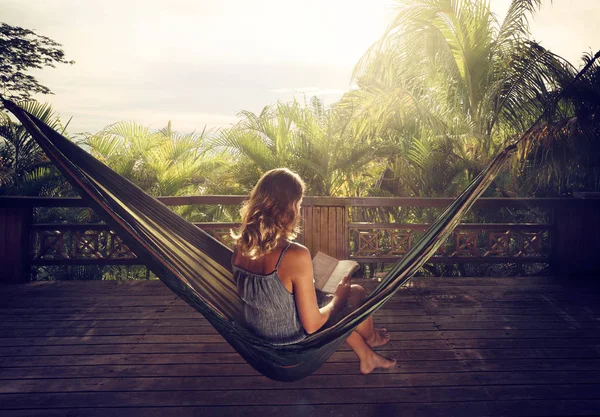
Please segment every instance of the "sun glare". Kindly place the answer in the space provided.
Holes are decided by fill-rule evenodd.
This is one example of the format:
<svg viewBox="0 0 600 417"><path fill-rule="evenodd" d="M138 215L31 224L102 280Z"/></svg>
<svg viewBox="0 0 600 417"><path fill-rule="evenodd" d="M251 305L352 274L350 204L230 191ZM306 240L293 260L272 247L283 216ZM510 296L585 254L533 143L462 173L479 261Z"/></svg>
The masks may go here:
<svg viewBox="0 0 600 417"><path fill-rule="evenodd" d="M260 63L285 62L351 67L370 45L380 37L386 27L386 13L390 0L354 0L350 1L336 0L322 1L310 0L299 3L295 2L271 0L263 0L253 2L225 2L221 4L201 5L187 5L184 13L176 2L170 6L162 6L160 12L148 10L133 23L133 38L135 54L152 62L167 59L178 61L194 56L200 59L226 61L253 58ZM202 16L202 23L198 23L198 16Z"/></svg>

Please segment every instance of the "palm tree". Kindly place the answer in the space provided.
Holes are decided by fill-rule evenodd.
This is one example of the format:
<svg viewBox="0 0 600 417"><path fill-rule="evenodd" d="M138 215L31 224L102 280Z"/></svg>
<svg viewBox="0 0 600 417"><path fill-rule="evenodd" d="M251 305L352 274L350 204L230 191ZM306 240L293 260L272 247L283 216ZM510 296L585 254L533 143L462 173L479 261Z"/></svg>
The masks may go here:
<svg viewBox="0 0 600 417"><path fill-rule="evenodd" d="M108 126L96 134L87 134L81 144L88 147L93 155L124 177L129 179L145 191L155 196L166 195L179 195L199 192L199 186L206 175L212 168L203 157L206 150L204 141L205 137L205 132L198 134L180 134L172 130L171 122L161 130L153 131L134 122L118 122Z"/></svg>
<svg viewBox="0 0 600 417"><path fill-rule="evenodd" d="M12 120L4 113L0 113L0 193L20 195L54 195L70 193L70 188L59 172L51 163L42 150L21 124ZM62 125L60 118L53 110L50 104L43 104L33 101L18 103L21 107L53 128L64 133L66 126Z"/></svg>
<svg viewBox="0 0 600 417"><path fill-rule="evenodd" d="M571 82L576 70L572 67L572 74L561 81L561 90L548 95L547 111L541 124L527 137L522 146L519 160L514 164L515 172L521 180L518 185L517 193L537 196L562 195L577 191L600 192L600 144L598 140L600 133L600 66L597 61L592 62L592 55L583 55L584 64L592 64L577 82ZM550 104L558 92L562 92L563 99L556 105Z"/></svg>
<svg viewBox="0 0 600 417"><path fill-rule="evenodd" d="M106 127L98 133L93 134L85 133L80 145L88 148L93 156L113 169L119 174L130 180L148 193L155 184L156 180L153 172L147 169L146 159L150 151L160 145L155 133L150 131L149 129L134 122L117 122Z"/></svg>
<svg viewBox="0 0 600 417"><path fill-rule="evenodd" d="M240 119L234 126L228 129L222 129L216 137L210 142L213 149L222 149L229 153L233 159L237 161L232 167L232 172L237 182L242 188L242 193L248 192L254 185L263 173L271 169L287 166L291 167L296 154L296 138L293 131L292 121L287 117L289 104L278 103L274 106L265 106L259 114L248 111L242 111L237 115Z"/></svg>
<svg viewBox="0 0 600 417"><path fill-rule="evenodd" d="M382 38L369 49L356 67L355 76L359 88L343 98L342 103L362 108L378 125L378 129L389 129L393 121L400 121L398 140L413 143L423 142L422 135L433 135L442 143L448 136L454 145L451 153L474 162L464 171L465 179L482 165L512 136L524 130L542 112L543 101L538 100L563 79L569 68L563 60L529 39L528 18L541 6L541 0L513 0L506 16L501 23L490 10L489 2L481 0L397 0L398 12Z"/></svg>
<svg viewBox="0 0 600 417"><path fill-rule="evenodd" d="M108 126L96 134L87 134L81 144L89 148L92 154L121 175L133 182L149 194L156 196L198 195L210 193L227 193L222 180L230 163L228 156L209 149L207 139L208 132L182 134L174 131L170 121L164 129L153 131L134 122L118 122ZM217 218L227 221L231 216L221 209L211 209L209 213L204 207L187 206L173 208L176 212L192 221L213 221Z"/></svg>
<svg viewBox="0 0 600 417"><path fill-rule="evenodd" d="M296 169L306 181L312 195L359 195L363 189L365 177L370 177L370 182L374 181L374 174L378 168L379 162L396 149L375 132L370 129L368 121L363 118L348 114L339 108L326 108L318 98L313 97L308 105L304 107L292 106L288 107L288 116L293 122L296 128L297 142Z"/></svg>
<svg viewBox="0 0 600 417"><path fill-rule="evenodd" d="M259 115L245 111L239 114L242 119L231 129L222 130L220 136L212 142L214 147L227 149L239 162L234 168L237 180L248 190L254 185L262 173L270 169L286 166L298 172L307 184L309 195L346 195L351 192L355 192L355 185L374 160L380 159L390 151L376 134L369 130L364 119L351 117L344 109L326 108L320 100L314 96L307 105L302 106L296 101L265 107Z"/></svg>

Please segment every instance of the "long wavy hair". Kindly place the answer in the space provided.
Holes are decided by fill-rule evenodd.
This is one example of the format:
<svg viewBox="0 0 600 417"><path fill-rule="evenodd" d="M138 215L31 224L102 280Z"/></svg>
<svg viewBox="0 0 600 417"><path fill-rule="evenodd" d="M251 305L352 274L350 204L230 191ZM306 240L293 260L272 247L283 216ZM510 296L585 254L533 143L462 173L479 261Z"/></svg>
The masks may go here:
<svg viewBox="0 0 600 417"><path fill-rule="evenodd" d="M231 235L235 242L237 249L242 255L251 259L256 259L273 251L280 239L291 240L295 239L299 232L299 219L298 204L304 195L305 185L299 175L286 168L277 168L267 172L261 177L240 209L241 219L241 226L237 232L231 231Z"/></svg>

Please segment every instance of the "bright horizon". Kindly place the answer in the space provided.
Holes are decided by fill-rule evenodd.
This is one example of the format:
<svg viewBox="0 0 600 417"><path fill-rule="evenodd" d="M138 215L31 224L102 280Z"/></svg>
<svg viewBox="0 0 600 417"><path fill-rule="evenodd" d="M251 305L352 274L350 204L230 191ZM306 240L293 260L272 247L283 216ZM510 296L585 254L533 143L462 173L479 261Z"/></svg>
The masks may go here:
<svg viewBox="0 0 600 417"><path fill-rule="evenodd" d="M394 2L389 0L307 0L301 3L284 0L257 0L249 2L239 0L173 1L110 0L95 3L72 0L0 0L1 22L33 30L62 44L67 59L77 61L73 66L62 65L33 73L56 94L37 97L39 101L51 103L64 122L73 116L68 132L98 131L110 123L129 119L158 130L172 120L174 129L183 132L230 125L237 120L236 114L242 109L258 112L267 104L315 95L331 105L349 88L353 67L368 47L380 37L391 17ZM593 0L555 0L552 5L547 1L532 22L532 38L580 68L582 54L600 49L600 30L596 23L600 14L600 2ZM510 0L491 0L491 7L500 20L505 16Z"/></svg>

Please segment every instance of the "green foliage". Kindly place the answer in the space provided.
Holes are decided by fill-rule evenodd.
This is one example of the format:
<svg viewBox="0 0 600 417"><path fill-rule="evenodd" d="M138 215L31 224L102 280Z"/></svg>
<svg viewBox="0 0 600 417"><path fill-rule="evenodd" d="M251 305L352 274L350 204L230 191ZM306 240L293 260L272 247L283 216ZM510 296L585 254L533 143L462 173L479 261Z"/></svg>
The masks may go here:
<svg viewBox="0 0 600 417"><path fill-rule="evenodd" d="M396 195L453 195L509 141L527 128L544 111L554 94L573 73L568 63L529 39L529 19L541 5L540 0L513 0L502 22L491 12L487 0L398 0L395 17L380 40L371 47L356 66L354 77L359 87L344 97L339 105L357 109L366 117L377 131L393 136L403 151L389 159L381 185L387 185L387 190ZM519 194L514 178L512 182L503 181L492 187L501 194ZM410 186L401 178L409 178L414 185ZM391 184L389 178L401 179Z"/></svg>
<svg viewBox="0 0 600 417"><path fill-rule="evenodd" d="M355 192L354 184L358 178L367 174L374 160L380 159L389 154L390 146L382 141L373 130L368 129L364 120L347 115L343 110L334 108L326 109L321 101L313 97L308 105L301 106L297 101L265 107L259 115L247 111L240 113L241 120L232 128L223 130L211 143L214 148L226 150L237 162L232 168L236 179L246 192L255 184L260 176L268 170L279 167L288 167L298 172L306 181L309 195L342 195Z"/></svg>
<svg viewBox="0 0 600 417"><path fill-rule="evenodd" d="M29 99L31 95L36 93L47 94L51 93L49 88L39 83L36 78L25 73L31 69L41 69L45 67L54 67L57 63L71 64L75 62L66 60L60 44L47 37L39 35L30 30L19 27L9 25L5 23L0 23L0 90L4 96L15 100L24 100Z"/></svg>
<svg viewBox="0 0 600 417"><path fill-rule="evenodd" d="M119 122L108 126L96 134L85 134L81 144L89 149L94 156L153 196L201 195L206 194L231 194L231 190L236 190L229 178L228 168L231 164L231 155L210 149L207 138L210 132L183 134L174 131L170 122L165 128L154 131L133 122ZM226 210L212 208L209 213L198 207L187 207L174 207L175 211L192 221L228 221L231 216Z"/></svg>
<svg viewBox="0 0 600 417"><path fill-rule="evenodd" d="M316 97L302 105L296 101L267 106L260 112L241 111L237 125L217 132L183 135L173 131L170 124L157 132L131 122L114 123L96 134L86 134L82 143L98 158L152 195L227 194L246 194L266 170L286 166L298 172L308 184L308 194L346 196L385 195L410 196L455 196L500 148L524 130L545 110L548 128L539 128L523 148L522 156L511 173L501 174L489 193L496 195L521 195L531 193L552 193L551 183L559 194L569 189L598 189L598 155L592 138L597 136L595 109L598 80L591 77L558 106L547 111L550 101L575 73L571 65L529 39L529 20L541 6L541 0L513 0L503 20L494 15L485 0L397 0L395 15L382 38L371 47L356 66L354 77L359 87L345 95L340 102L327 109ZM17 143L12 151L5 145L0 156L16 168L0 172L0 184L9 184L12 177L31 185L31 193L57 174L45 164L35 162L37 153ZM205 211L177 209L198 220L206 220ZM34 34L3 25L4 31L14 37ZM220 208L211 215L232 219L236 215ZM27 169L19 168L20 154L29 154ZM51 50L57 62L66 62L58 51ZM52 42L40 36L38 42ZM3 136L19 136L15 132Z"/></svg>
<svg viewBox="0 0 600 417"><path fill-rule="evenodd" d="M212 170L219 161L203 157L206 151L204 140L204 133L183 135L173 131L170 123L163 129L153 132L147 128L132 122L119 122L108 126L97 134L86 134L82 142L84 146L88 147L93 155L123 176L129 179L145 191L155 196L168 195L181 195L199 193L206 174Z"/></svg>
<svg viewBox="0 0 600 417"><path fill-rule="evenodd" d="M0 113L0 172L0 194L25 195L46 195L50 196L65 195L69 193L70 188L58 171L50 162L44 153L27 131L20 123L15 122L3 113ZM64 128L58 116L49 104L43 104L32 101L20 103L20 106L53 128L64 133Z"/></svg>
<svg viewBox="0 0 600 417"><path fill-rule="evenodd" d="M567 87L576 73L573 68L571 75L561 80L561 90L566 89L562 100L555 106L548 105L543 123L536 127L521 145L520 158L515 162L513 174L518 180L517 184L521 195L536 196L548 196L563 195L578 191L600 192L600 143L597 139L600 135L600 66L596 60L579 81ZM541 99L551 101L556 93L550 92ZM585 65L592 59L592 55L584 55L583 60Z"/></svg>

